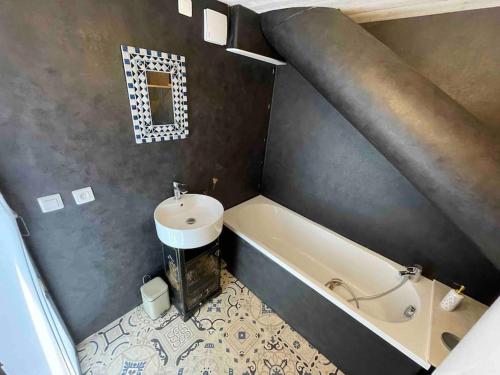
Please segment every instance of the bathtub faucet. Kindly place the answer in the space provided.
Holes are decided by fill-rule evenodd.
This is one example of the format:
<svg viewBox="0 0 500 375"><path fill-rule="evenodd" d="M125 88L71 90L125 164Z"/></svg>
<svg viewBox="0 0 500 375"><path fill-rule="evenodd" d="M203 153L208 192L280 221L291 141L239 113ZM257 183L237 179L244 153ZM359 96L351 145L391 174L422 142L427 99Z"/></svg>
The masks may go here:
<svg viewBox="0 0 500 375"><path fill-rule="evenodd" d="M174 199L177 200L181 199L182 195L183 195L189 192L187 190L187 185L179 182L174 181L173 184L174 195Z"/></svg>
<svg viewBox="0 0 500 375"><path fill-rule="evenodd" d="M414 281L414 282L418 282L421 276L422 270L422 266L416 264L416 265L411 266L402 271L399 271L400 276L404 277L408 277L408 279Z"/></svg>

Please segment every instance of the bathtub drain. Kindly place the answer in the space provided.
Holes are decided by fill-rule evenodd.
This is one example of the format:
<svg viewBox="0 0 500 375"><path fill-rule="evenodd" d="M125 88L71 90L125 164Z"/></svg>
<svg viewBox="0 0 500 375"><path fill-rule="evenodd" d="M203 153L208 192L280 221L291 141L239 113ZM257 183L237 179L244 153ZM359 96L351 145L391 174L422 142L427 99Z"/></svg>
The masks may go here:
<svg viewBox="0 0 500 375"><path fill-rule="evenodd" d="M409 305L404 311L404 313L405 317L410 318L412 318L416 312L416 307L412 305Z"/></svg>

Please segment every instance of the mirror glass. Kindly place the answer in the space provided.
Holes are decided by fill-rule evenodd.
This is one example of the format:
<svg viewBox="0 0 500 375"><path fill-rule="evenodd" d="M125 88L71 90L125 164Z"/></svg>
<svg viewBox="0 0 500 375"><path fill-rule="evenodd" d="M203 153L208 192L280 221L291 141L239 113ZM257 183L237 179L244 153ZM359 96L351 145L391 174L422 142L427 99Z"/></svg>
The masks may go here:
<svg viewBox="0 0 500 375"><path fill-rule="evenodd" d="M172 93L172 78L170 73L148 71L146 72L148 87L149 99L153 125L157 125L174 124L174 113Z"/></svg>

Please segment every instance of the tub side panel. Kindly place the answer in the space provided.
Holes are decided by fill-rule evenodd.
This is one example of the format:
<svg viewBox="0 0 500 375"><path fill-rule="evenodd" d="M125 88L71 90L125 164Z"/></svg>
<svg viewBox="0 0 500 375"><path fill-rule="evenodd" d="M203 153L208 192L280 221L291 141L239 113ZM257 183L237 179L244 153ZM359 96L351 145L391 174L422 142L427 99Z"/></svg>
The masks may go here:
<svg viewBox="0 0 500 375"><path fill-rule="evenodd" d="M414 362L333 304L254 248L229 229L224 228L221 238L222 255L228 266L228 270L240 280L265 303L332 362L348 375L382 374L389 375L422 374L426 373Z"/></svg>

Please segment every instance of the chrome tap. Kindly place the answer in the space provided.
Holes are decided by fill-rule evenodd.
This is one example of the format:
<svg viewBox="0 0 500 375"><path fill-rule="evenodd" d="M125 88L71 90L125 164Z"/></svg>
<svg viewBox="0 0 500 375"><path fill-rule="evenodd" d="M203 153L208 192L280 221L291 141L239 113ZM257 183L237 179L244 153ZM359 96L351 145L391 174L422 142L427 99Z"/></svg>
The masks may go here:
<svg viewBox="0 0 500 375"><path fill-rule="evenodd" d="M187 185L179 182L174 181L173 183L174 197L175 200L180 200L182 196L183 195L189 192L187 190Z"/></svg>
<svg viewBox="0 0 500 375"><path fill-rule="evenodd" d="M404 277L408 277L408 279L413 281L416 282L420 279L422 271L422 266L416 264L416 265L411 266L406 268L405 270L399 271L400 276Z"/></svg>

